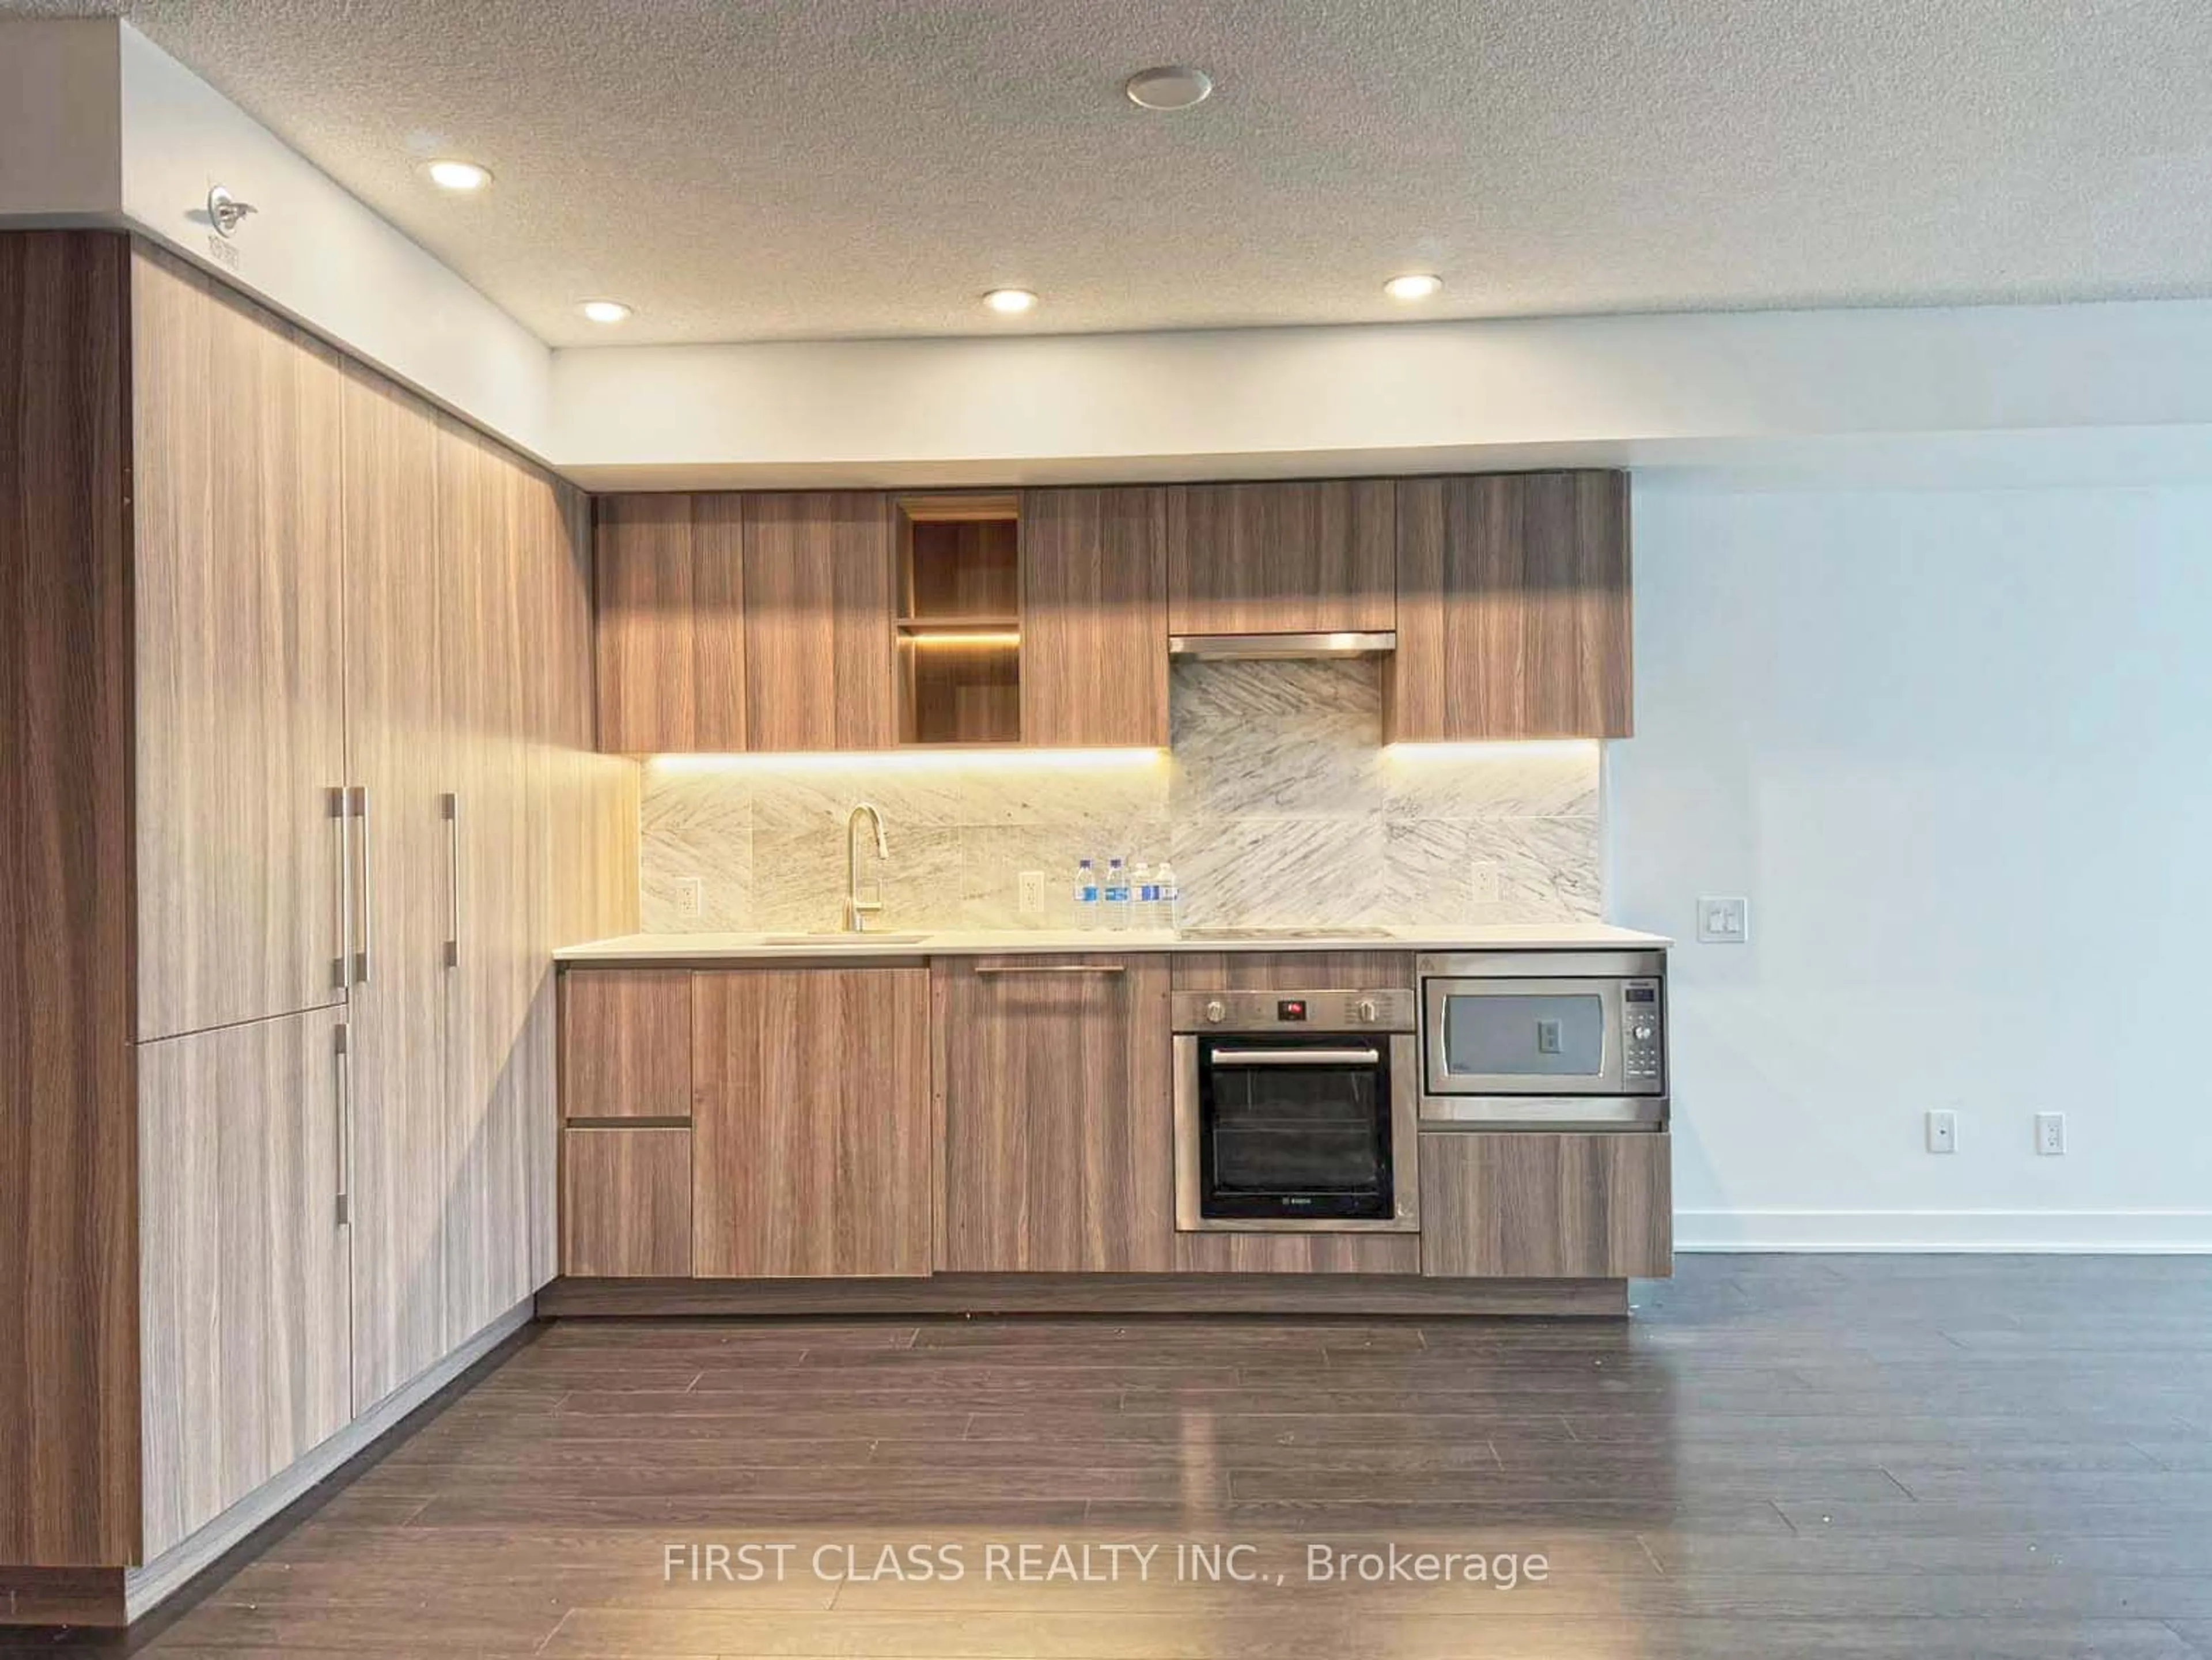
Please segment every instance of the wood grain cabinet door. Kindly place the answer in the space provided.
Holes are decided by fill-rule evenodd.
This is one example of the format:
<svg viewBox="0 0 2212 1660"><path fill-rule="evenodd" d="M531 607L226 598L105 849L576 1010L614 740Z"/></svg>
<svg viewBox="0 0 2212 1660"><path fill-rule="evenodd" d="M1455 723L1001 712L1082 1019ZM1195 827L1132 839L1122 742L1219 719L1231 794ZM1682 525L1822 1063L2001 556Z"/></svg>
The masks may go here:
<svg viewBox="0 0 2212 1660"><path fill-rule="evenodd" d="M684 970L615 969L568 970L561 979L561 1111L567 1120L689 1119L692 1107L691 974Z"/></svg>
<svg viewBox="0 0 2212 1660"><path fill-rule="evenodd" d="M938 1266L945 1271L1142 1273L1174 1270L1171 1056L1167 958L1158 955L939 958L932 967L944 1166L944 1217Z"/></svg>
<svg viewBox="0 0 2212 1660"><path fill-rule="evenodd" d="M701 1277L910 1276L928 1274L933 1221L928 971L920 967L732 970L693 975L693 1273Z"/></svg>
<svg viewBox="0 0 2212 1660"><path fill-rule="evenodd" d="M1023 739L1034 747L1167 745L1169 741L1165 525L1166 490L1143 487L1026 491L1022 506L1023 629L1020 672Z"/></svg>
<svg viewBox="0 0 2212 1660"><path fill-rule="evenodd" d="M1385 736L1388 742L1627 736L1633 728L1627 475L1605 471L1414 479L1398 483L1397 647L1384 666Z"/></svg>
<svg viewBox="0 0 2212 1660"><path fill-rule="evenodd" d="M635 494L603 496L596 502L597 665L599 746L612 753L728 752L747 747L741 498L733 495Z"/></svg>
<svg viewBox="0 0 2212 1660"><path fill-rule="evenodd" d="M1178 487L1169 492L1170 631L1172 635L1388 631L1395 625L1395 486L1390 480L1360 480L1205 484Z"/></svg>
<svg viewBox="0 0 2212 1660"><path fill-rule="evenodd" d="M349 1174L341 1152L347 1080L340 1052L343 1017L326 1011L234 1026L143 1045L139 1051L140 1226L143 1545L149 1560L283 1470L351 1420L349 1332L350 1237L338 1208Z"/></svg>
<svg viewBox="0 0 2212 1660"><path fill-rule="evenodd" d="M569 1128L562 1134L562 1272L578 1277L690 1277L693 1243L692 1132L684 1127Z"/></svg>
<svg viewBox="0 0 2212 1660"><path fill-rule="evenodd" d="M447 724L437 664L444 618L437 510L439 423L435 413L365 368L347 368L343 409L346 582L347 775L352 787L356 973L351 997L355 1268L353 1368L356 1410L365 1410L435 1362L445 1352L445 1237L447 1160L446 1051L448 828L442 813Z"/></svg>
<svg viewBox="0 0 2212 1660"><path fill-rule="evenodd" d="M1670 1139L1667 1133L1425 1133L1420 1137L1422 1273L1430 1276L1560 1278L1662 1277L1672 1273Z"/></svg>
<svg viewBox="0 0 2212 1660"><path fill-rule="evenodd" d="M896 743L893 549L890 497L870 491L766 494L744 496L746 748L764 751L888 749Z"/></svg>
<svg viewBox="0 0 2212 1660"><path fill-rule="evenodd" d="M176 260L140 245L133 253L134 517L136 526L138 1035L142 1041L334 1004L344 996L345 865L333 803L344 783L340 476L340 366L334 353Z"/></svg>

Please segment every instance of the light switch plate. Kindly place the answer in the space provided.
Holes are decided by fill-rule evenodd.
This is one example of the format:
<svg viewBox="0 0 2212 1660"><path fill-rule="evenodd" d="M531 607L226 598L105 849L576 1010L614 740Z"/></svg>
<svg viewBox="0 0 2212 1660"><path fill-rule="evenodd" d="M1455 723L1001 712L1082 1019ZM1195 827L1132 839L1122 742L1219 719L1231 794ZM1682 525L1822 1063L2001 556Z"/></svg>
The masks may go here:
<svg viewBox="0 0 2212 1660"><path fill-rule="evenodd" d="M1748 942L1748 898L1739 896L1703 896L1698 899L1697 938L1701 943L1738 944Z"/></svg>
<svg viewBox="0 0 2212 1660"><path fill-rule="evenodd" d="M696 877L685 877L678 879L676 885L678 913L686 917L700 917L703 913L703 879Z"/></svg>
<svg viewBox="0 0 2212 1660"><path fill-rule="evenodd" d="M1502 880L1499 865L1494 860L1478 860L1470 866L1471 903L1479 905L1494 905L1502 902Z"/></svg>
<svg viewBox="0 0 2212 1660"><path fill-rule="evenodd" d="M1036 871L1020 872L1018 881L1018 912L1023 915L1040 915L1044 909L1045 881L1044 873Z"/></svg>
<svg viewBox="0 0 2212 1660"><path fill-rule="evenodd" d="M1933 1154L1951 1154L1957 1151L1957 1125L1955 1110L1936 1110L1927 1112L1926 1119L1926 1140L1928 1152Z"/></svg>

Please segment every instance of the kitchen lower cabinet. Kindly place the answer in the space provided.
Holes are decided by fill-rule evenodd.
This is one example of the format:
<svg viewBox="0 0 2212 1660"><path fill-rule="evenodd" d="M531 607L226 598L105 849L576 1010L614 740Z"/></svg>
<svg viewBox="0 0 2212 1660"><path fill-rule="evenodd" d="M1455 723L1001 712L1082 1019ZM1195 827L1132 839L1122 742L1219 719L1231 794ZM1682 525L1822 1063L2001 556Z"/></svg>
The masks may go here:
<svg viewBox="0 0 2212 1660"><path fill-rule="evenodd" d="M211 1519L350 1422L349 1165L344 1149L348 1102L343 1013L320 1012L233 1026L142 1046L138 1061L143 1550L149 1559Z"/></svg>
<svg viewBox="0 0 2212 1660"><path fill-rule="evenodd" d="M1424 1275L1480 1278L1608 1279L1668 1276L1672 1268L1670 1135L1662 1133L1454 1132L1423 1132L1419 1146L1422 1210L1421 1269Z"/></svg>
<svg viewBox="0 0 2212 1660"><path fill-rule="evenodd" d="M689 1277L693 1265L692 1131L686 1127L568 1128L562 1135L562 1272L578 1277Z"/></svg>
<svg viewBox="0 0 2212 1660"><path fill-rule="evenodd" d="M929 970L918 967L744 969L693 975L693 1274L702 1277L908 1276L930 1272L933 1204Z"/></svg>
<svg viewBox="0 0 2212 1660"><path fill-rule="evenodd" d="M579 970L567 971L561 982L561 1111L565 1120L689 1119L692 1106L691 973L684 970Z"/></svg>
<svg viewBox="0 0 2212 1660"><path fill-rule="evenodd" d="M944 1211L937 1264L945 1272L1149 1273L1176 1269L1168 958L1160 955L939 958L932 966L944 1172Z"/></svg>

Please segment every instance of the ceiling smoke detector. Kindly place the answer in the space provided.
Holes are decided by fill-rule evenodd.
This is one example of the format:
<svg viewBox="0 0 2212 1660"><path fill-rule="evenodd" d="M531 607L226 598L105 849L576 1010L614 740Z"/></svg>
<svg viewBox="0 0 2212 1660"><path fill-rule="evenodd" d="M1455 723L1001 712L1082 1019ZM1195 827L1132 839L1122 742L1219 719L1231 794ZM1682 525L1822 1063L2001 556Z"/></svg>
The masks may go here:
<svg viewBox="0 0 2212 1660"><path fill-rule="evenodd" d="M1171 65L1149 69L1131 76L1125 84L1125 94L1133 103L1149 110L1170 112L1188 109L1205 100L1213 91L1213 81L1205 71L1192 66Z"/></svg>

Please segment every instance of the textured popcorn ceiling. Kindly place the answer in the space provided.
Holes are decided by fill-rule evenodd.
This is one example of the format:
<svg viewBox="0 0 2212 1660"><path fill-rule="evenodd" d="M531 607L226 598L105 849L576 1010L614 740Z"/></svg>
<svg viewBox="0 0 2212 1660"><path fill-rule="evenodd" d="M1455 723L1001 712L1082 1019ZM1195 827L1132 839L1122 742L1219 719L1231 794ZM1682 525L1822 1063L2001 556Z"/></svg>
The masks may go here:
<svg viewBox="0 0 2212 1660"><path fill-rule="evenodd" d="M574 317L574 301L609 293L638 307L625 341L1085 331L1441 316L2212 295L2212 4L2196 0L1014 0L739 3L738 0L0 0L0 12L118 10L551 342L609 339ZM1209 105L1175 117L1136 111L1118 91L1127 72L1176 59L1208 66L1220 84ZM483 200L440 198L413 169L416 157L445 152L483 160L500 178ZM1449 276L1445 296L1409 314L1377 292L1390 272L1428 266ZM1013 325L988 318L975 296L1001 283L1037 288L1047 305Z"/></svg>

